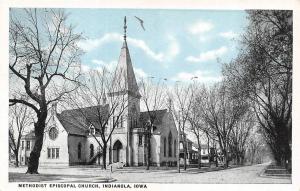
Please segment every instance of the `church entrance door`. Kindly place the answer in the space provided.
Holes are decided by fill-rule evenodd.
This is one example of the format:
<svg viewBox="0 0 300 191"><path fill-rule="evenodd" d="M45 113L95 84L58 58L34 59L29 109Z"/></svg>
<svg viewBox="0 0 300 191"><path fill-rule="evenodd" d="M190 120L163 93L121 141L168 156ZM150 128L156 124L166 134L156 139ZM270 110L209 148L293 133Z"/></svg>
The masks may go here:
<svg viewBox="0 0 300 191"><path fill-rule="evenodd" d="M118 140L114 143L113 148L113 161L114 163L119 162L120 162L121 155L121 151L123 147L121 142Z"/></svg>

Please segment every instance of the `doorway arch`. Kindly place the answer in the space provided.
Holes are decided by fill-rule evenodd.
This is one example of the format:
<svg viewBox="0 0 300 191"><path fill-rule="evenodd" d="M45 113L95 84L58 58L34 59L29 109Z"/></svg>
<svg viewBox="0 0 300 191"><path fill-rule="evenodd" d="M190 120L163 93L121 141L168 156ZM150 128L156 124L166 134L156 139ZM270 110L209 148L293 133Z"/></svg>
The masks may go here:
<svg viewBox="0 0 300 191"><path fill-rule="evenodd" d="M121 142L118 140L114 143L113 148L113 161L114 163L119 162L120 162L121 155L121 151L123 147Z"/></svg>
<svg viewBox="0 0 300 191"><path fill-rule="evenodd" d="M94 155L94 145L92 144L90 144L90 157L91 159Z"/></svg>

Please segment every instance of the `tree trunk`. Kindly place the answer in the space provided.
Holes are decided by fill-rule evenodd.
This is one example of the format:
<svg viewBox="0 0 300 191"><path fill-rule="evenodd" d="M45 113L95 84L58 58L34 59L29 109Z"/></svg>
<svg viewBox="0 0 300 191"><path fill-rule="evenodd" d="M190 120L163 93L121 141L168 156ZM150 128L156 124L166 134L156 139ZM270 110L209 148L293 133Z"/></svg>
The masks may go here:
<svg viewBox="0 0 300 191"><path fill-rule="evenodd" d="M184 149L184 170L188 169L187 168L187 149L186 140L184 137L183 151Z"/></svg>
<svg viewBox="0 0 300 191"><path fill-rule="evenodd" d="M210 157L211 159L210 150L210 144L209 143L210 141L208 133L206 134L207 136L207 140L208 154L209 168L211 167L211 162Z"/></svg>
<svg viewBox="0 0 300 191"><path fill-rule="evenodd" d="M44 132L46 124L47 112L45 112L40 115L38 115L38 121L34 124L35 136L35 143L32 151L31 151L28 163L28 168L26 173L33 174L38 174L39 159L41 150L43 145Z"/></svg>
<svg viewBox="0 0 300 191"><path fill-rule="evenodd" d="M198 148L198 169L201 169L201 145L199 150Z"/></svg>
<svg viewBox="0 0 300 191"><path fill-rule="evenodd" d="M15 163L15 167L19 167L19 162L18 153L18 149L14 151L14 154L16 159Z"/></svg>
<svg viewBox="0 0 300 191"><path fill-rule="evenodd" d="M251 151L251 165L253 165L254 161L254 157L255 151Z"/></svg>
<svg viewBox="0 0 300 191"><path fill-rule="evenodd" d="M236 156L236 164L239 165L240 165L240 157L238 153Z"/></svg>
<svg viewBox="0 0 300 191"><path fill-rule="evenodd" d="M101 151L99 146L98 153L99 151L98 160L98 164L100 167L101 162L100 164L101 156Z"/></svg>
<svg viewBox="0 0 300 191"><path fill-rule="evenodd" d="M201 144L199 138L200 137L197 137L198 149L198 169L201 169Z"/></svg>
<svg viewBox="0 0 300 191"><path fill-rule="evenodd" d="M102 159L103 167L103 169L106 169L106 156L107 152L106 154L107 148L107 143L104 142L103 144L102 157L103 161Z"/></svg>
<svg viewBox="0 0 300 191"><path fill-rule="evenodd" d="M109 164L112 164L112 149L111 144L110 142L109 153ZM111 142L111 139L110 140Z"/></svg>
<svg viewBox="0 0 300 191"><path fill-rule="evenodd" d="M228 168L229 164L228 154L226 150L223 151L224 157L224 163L225 161L224 167L227 168Z"/></svg>
<svg viewBox="0 0 300 191"><path fill-rule="evenodd" d="M218 166L218 156L216 152L215 157L215 164L217 168Z"/></svg>
<svg viewBox="0 0 300 191"><path fill-rule="evenodd" d="M151 153L151 149L150 134L150 129L149 132L147 134L147 165L146 170L149 170L150 168Z"/></svg>
<svg viewBox="0 0 300 191"><path fill-rule="evenodd" d="M31 151L28 163L28 168L26 173L33 174L38 174L39 161L40 153L42 149L43 144L44 132L46 125L46 121L48 113L47 107L45 103L41 106L40 113L37 114L37 121L34 125L35 139L35 143L32 151Z"/></svg>
<svg viewBox="0 0 300 191"><path fill-rule="evenodd" d="M245 159L244 155L243 153L240 159L241 165L244 165L244 157Z"/></svg>
<svg viewBox="0 0 300 191"><path fill-rule="evenodd" d="M178 134L177 149L177 168L179 174L180 172L180 128L178 128Z"/></svg>

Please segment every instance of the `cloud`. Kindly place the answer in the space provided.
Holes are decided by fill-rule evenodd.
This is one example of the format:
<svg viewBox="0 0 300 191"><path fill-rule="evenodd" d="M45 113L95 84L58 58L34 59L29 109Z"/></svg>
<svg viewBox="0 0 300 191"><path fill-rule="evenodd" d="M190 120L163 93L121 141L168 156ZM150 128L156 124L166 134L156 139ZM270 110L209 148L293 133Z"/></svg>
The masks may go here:
<svg viewBox="0 0 300 191"><path fill-rule="evenodd" d="M78 46L81 48L85 51L90 51L105 44L106 43L114 41L122 41L122 36L120 34L116 33L108 33L106 34L100 38L96 39L90 39L78 42Z"/></svg>
<svg viewBox="0 0 300 191"><path fill-rule="evenodd" d="M165 54L164 55L163 59L166 60L170 60L174 58L180 51L180 47L179 44L174 36L169 35L168 37L167 37L170 42L169 46Z"/></svg>
<svg viewBox="0 0 300 191"><path fill-rule="evenodd" d="M108 62L106 62L102 60L97 59L94 59L93 58L92 63L97 65L99 66L95 68L99 70L101 70L104 66L108 71L112 72L114 71L117 65L117 61L115 60Z"/></svg>
<svg viewBox="0 0 300 191"><path fill-rule="evenodd" d="M108 71L112 72L116 69L117 65L117 61L115 60L108 62L106 62L102 60L95 59L91 61L93 62L91 63L98 65L98 67L96 67L97 70L101 70L104 66ZM134 72L137 79L139 79L146 78L148 75L144 70L140 68L135 68L134 66Z"/></svg>
<svg viewBox="0 0 300 191"><path fill-rule="evenodd" d="M219 37L220 36L227 39L231 39L237 36L238 36L238 34L232 31L225 31L227 32L223 32L219 33Z"/></svg>
<svg viewBox="0 0 300 191"><path fill-rule="evenodd" d="M90 66L83 64L81 64L81 71L84 73L86 73L91 69Z"/></svg>
<svg viewBox="0 0 300 191"><path fill-rule="evenodd" d="M177 76L174 77L170 79L174 81L188 82L192 80L192 78L193 78L199 82L206 83L211 83L218 82L222 80L222 76L217 76L213 73L208 71L197 70L195 71L190 73L188 72L181 72L175 75Z"/></svg>
<svg viewBox="0 0 300 191"><path fill-rule="evenodd" d="M144 72L145 71L140 68L134 68L134 72L137 79L141 79L149 77L148 76L148 74Z"/></svg>
<svg viewBox="0 0 300 191"><path fill-rule="evenodd" d="M168 61L172 60L179 52L180 50L179 45L177 41L174 37L170 36L166 37L170 42L166 51L167 52L159 52L157 53L152 50L143 40L127 37L127 41L130 45L138 48L144 51L144 53L155 60L160 61L158 62ZM102 46L107 43L114 42L123 41L123 37L121 34L117 33L108 33L103 36L97 39L90 39L79 42L79 47L80 47L85 51L90 51L94 49Z"/></svg>
<svg viewBox="0 0 300 191"><path fill-rule="evenodd" d="M137 39L131 38L126 38L128 39L128 43L131 45L141 49L142 50L149 56L154 59L161 62L165 61L169 61L171 60L176 56L177 56L180 51L180 48L178 42L174 36L169 35L167 38L169 42L169 44L167 50L164 52L155 53L145 42L145 41Z"/></svg>
<svg viewBox="0 0 300 191"><path fill-rule="evenodd" d="M199 20L199 21L193 24L188 27L188 30L191 34L196 35L202 34L212 30L214 27L214 26L211 22Z"/></svg>
<svg viewBox="0 0 300 191"><path fill-rule="evenodd" d="M163 57L164 57L163 53L156 53L150 49L146 43L142 40L131 38L126 38L128 39L128 43L131 45L136 47L139 48L145 52L145 54L146 54L152 58L158 61L163 61Z"/></svg>
<svg viewBox="0 0 300 191"><path fill-rule="evenodd" d="M228 51L228 48L225 46L223 46L217 49L213 50L212 50L205 52L199 54L201 55L194 57L196 56L188 56L186 59L186 61L193 62L203 62L216 59L218 57L224 54Z"/></svg>

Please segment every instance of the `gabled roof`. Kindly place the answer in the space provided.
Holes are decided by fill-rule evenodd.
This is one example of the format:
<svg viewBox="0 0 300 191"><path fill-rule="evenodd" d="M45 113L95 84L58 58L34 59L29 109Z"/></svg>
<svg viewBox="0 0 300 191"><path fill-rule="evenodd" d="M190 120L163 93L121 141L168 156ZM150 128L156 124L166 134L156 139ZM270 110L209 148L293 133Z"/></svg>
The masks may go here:
<svg viewBox="0 0 300 191"><path fill-rule="evenodd" d="M149 122L150 117L148 116L155 116L154 126L155 125L160 125L162 123L164 115L167 113L167 109L163 109L165 110L160 110L148 111L150 112L146 111L140 113L140 121L142 125L143 123L143 125L147 123L148 120Z"/></svg>
<svg viewBox="0 0 300 191"><path fill-rule="evenodd" d="M90 124L93 124L97 129L99 121L100 120L104 120L108 113L108 104L104 105L102 105L83 108L70 110L64 110L61 114L57 114L57 118L58 118L62 125L69 134L84 135L88 135L88 128ZM101 116L101 118L98 117Z"/></svg>
<svg viewBox="0 0 300 191"><path fill-rule="evenodd" d="M57 117L60 122L65 130L66 130L68 134L82 135L85 136L88 134L87 129L86 130L83 126L82 128L81 122L80 124L73 116L64 116L61 114L57 114Z"/></svg>

